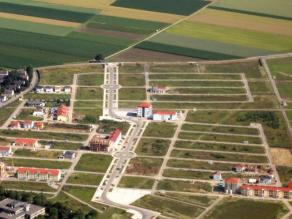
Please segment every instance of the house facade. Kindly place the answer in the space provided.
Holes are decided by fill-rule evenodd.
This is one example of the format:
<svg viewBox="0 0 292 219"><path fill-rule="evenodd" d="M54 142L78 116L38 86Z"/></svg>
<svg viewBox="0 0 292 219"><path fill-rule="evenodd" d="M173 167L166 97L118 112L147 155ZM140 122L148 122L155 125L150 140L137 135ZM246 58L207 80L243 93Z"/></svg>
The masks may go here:
<svg viewBox="0 0 292 219"><path fill-rule="evenodd" d="M240 187L241 193L244 196L254 197L271 198L280 198L291 199L292 197L292 186L290 182L288 185L288 187L279 187L271 186L251 185L246 185L244 184Z"/></svg>
<svg viewBox="0 0 292 219"><path fill-rule="evenodd" d="M7 157L11 155L12 155L12 148L9 146L0 146L0 157Z"/></svg>
<svg viewBox="0 0 292 219"><path fill-rule="evenodd" d="M140 103L137 107L137 117L144 118L148 118L152 117L152 104L147 102L144 102Z"/></svg>
<svg viewBox="0 0 292 219"><path fill-rule="evenodd" d="M22 180L44 181L60 181L61 177L61 171L57 169L51 169L39 168L35 168L19 167L16 172L17 179Z"/></svg>
<svg viewBox="0 0 292 219"><path fill-rule="evenodd" d="M226 179L225 180L225 193L228 194L234 194L239 193L240 189L240 180L239 178L231 177Z"/></svg>
<svg viewBox="0 0 292 219"><path fill-rule="evenodd" d="M156 121L173 121L177 120L177 112L175 111L154 111L153 114L153 120Z"/></svg>
<svg viewBox="0 0 292 219"><path fill-rule="evenodd" d="M39 144L37 139L29 138L17 138L14 143L15 145L15 146L28 148L35 149L39 147Z"/></svg>
<svg viewBox="0 0 292 219"><path fill-rule="evenodd" d="M68 108L64 105L63 104L59 106L57 110L57 121L63 122L67 122L68 120L68 112L69 114Z"/></svg>

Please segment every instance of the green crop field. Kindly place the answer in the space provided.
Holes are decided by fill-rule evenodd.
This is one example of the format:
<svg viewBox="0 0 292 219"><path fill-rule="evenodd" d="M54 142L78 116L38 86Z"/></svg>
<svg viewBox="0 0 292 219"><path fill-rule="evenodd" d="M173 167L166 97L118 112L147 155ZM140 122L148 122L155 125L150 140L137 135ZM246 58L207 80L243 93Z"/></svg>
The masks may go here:
<svg viewBox="0 0 292 219"><path fill-rule="evenodd" d="M161 0L157 1L153 0L142 0L138 1L134 0L116 0L112 5L114 6L121 7L138 9L143 10L155 11L160 12L177 14L182 15L186 15L190 14L203 7L209 3L208 1L198 0L181 0L180 3L179 8L176 0Z"/></svg>
<svg viewBox="0 0 292 219"><path fill-rule="evenodd" d="M210 7L214 8L224 10L229 10L237 12L257 15L262 16L279 18L286 19L292 18L291 11L291 1L287 0L278 0L276 5L274 0L255 0L251 2L252 1L239 0L235 1L231 0L220 0L214 4L214 7L212 6Z"/></svg>

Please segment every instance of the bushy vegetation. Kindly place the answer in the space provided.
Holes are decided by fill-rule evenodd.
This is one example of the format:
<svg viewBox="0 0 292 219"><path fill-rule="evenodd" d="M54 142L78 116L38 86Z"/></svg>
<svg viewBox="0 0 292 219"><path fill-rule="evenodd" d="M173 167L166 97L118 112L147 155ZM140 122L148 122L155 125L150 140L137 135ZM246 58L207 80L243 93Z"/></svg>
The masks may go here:
<svg viewBox="0 0 292 219"><path fill-rule="evenodd" d="M248 112L238 117L237 121L243 122L247 121L254 122L261 122L270 127L274 129L278 129L280 126L280 122L278 116L273 112Z"/></svg>
<svg viewBox="0 0 292 219"><path fill-rule="evenodd" d="M38 217L38 218L42 219L43 218L50 219L54 218L55 219L59 218L76 219L92 219L97 218L97 212L93 210L88 213L85 215L83 211L81 209L77 211L73 211L72 209L68 208L68 205L61 203L56 202L54 203L49 201L42 193L34 194L35 193L20 192L8 190L6 190L2 187L0 187L0 200L7 198L15 199L21 201L22 201L33 204L46 207L46 214L47 215Z"/></svg>

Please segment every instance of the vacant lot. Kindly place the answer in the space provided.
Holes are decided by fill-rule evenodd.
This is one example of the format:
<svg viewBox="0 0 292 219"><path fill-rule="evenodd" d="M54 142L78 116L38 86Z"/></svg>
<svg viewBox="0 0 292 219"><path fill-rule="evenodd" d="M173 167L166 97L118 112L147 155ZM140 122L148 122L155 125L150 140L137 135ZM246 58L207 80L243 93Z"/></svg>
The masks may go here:
<svg viewBox="0 0 292 219"><path fill-rule="evenodd" d="M101 181L103 177L103 175L94 174L84 173L72 173L67 181L67 183L76 184L93 185L94 185L98 186Z"/></svg>
<svg viewBox="0 0 292 219"><path fill-rule="evenodd" d="M78 85L83 86L99 86L103 84L104 76L103 74L82 74L84 75L79 75L78 78Z"/></svg>
<svg viewBox="0 0 292 219"><path fill-rule="evenodd" d="M131 188L146 189L152 189L152 187L154 183L154 179L147 178L137 177L124 176L121 180L118 186L119 187Z"/></svg>
<svg viewBox="0 0 292 219"><path fill-rule="evenodd" d="M33 151L25 149L17 149L14 153L15 156L26 157L32 157L43 158L56 159L60 154L61 156L62 152L46 150L41 150Z"/></svg>
<svg viewBox="0 0 292 219"><path fill-rule="evenodd" d="M144 74L123 74L119 75L119 84L123 86L144 86L145 84L145 78Z"/></svg>
<svg viewBox="0 0 292 219"><path fill-rule="evenodd" d="M20 182L6 181L2 181L0 184L2 186L5 188L15 190L27 190L32 191L30 190L45 192L55 192L55 190L49 186L48 187L47 183L28 182Z"/></svg>
<svg viewBox="0 0 292 219"><path fill-rule="evenodd" d="M119 99L122 100L145 100L146 98L146 90L142 88L123 88L119 90Z"/></svg>
<svg viewBox="0 0 292 219"><path fill-rule="evenodd" d="M107 155L91 154L83 154L74 170L84 171L99 172L106 172L112 160L112 157Z"/></svg>
<svg viewBox="0 0 292 219"><path fill-rule="evenodd" d="M137 154L141 155L160 156L164 156L166 153L168 149L170 142L169 140L158 139L152 138L142 138L138 144L136 151Z"/></svg>
<svg viewBox="0 0 292 219"><path fill-rule="evenodd" d="M133 205L149 209L156 211L163 213L161 214L163 215L175 218L179 218L190 219L194 218L200 214L203 210L204 209L193 205L180 202L178 202L175 200L168 199L160 196L147 195L140 199L134 202Z"/></svg>
<svg viewBox="0 0 292 219"><path fill-rule="evenodd" d="M177 126L175 124L169 123L150 123L147 127L145 131L143 136L152 137L170 138L172 138L175 132Z"/></svg>
<svg viewBox="0 0 292 219"><path fill-rule="evenodd" d="M161 180L158 185L158 189L163 190L173 191L192 192L210 192L212 188L210 184L209 183L197 182L186 181L172 180Z"/></svg>
<svg viewBox="0 0 292 219"><path fill-rule="evenodd" d="M269 202L249 200L244 200L232 198L225 198L214 208L209 212L207 214L206 218L211 219L217 219L221 218L230 219L236 218L241 219L258 218L273 219L280 218L287 213L287 209L282 203L278 202Z"/></svg>
<svg viewBox="0 0 292 219"><path fill-rule="evenodd" d="M101 88L87 87L79 87L77 88L76 99L83 100L102 100L103 98L103 90Z"/></svg>
<svg viewBox="0 0 292 219"><path fill-rule="evenodd" d="M158 174L159 171L163 161L163 159L150 158L136 157L132 159L128 165L126 170L127 174L140 175L154 175Z"/></svg>
<svg viewBox="0 0 292 219"><path fill-rule="evenodd" d="M40 159L36 160L32 159L28 159L12 158L6 158L4 159L8 166L9 165L13 165L19 167L33 167L40 168L59 169L69 169L71 165L71 162L61 161L42 160Z"/></svg>
<svg viewBox="0 0 292 219"><path fill-rule="evenodd" d="M20 113L17 117L18 120L35 120L39 121L43 120L42 118L33 116L34 109L22 109Z"/></svg>

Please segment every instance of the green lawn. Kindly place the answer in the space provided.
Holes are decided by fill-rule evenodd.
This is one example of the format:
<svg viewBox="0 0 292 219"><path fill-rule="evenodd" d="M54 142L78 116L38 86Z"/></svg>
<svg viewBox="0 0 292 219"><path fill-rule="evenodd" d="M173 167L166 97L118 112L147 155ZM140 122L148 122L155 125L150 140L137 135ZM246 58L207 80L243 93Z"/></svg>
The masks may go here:
<svg viewBox="0 0 292 219"><path fill-rule="evenodd" d="M101 172L106 172L112 160L112 157L108 155L92 154L83 154L74 170L82 171Z"/></svg>
<svg viewBox="0 0 292 219"><path fill-rule="evenodd" d="M34 111L34 109L22 109L20 113L17 117L18 120L28 120L41 121L44 119L40 117L36 117L32 115Z"/></svg>
<svg viewBox="0 0 292 219"><path fill-rule="evenodd" d="M167 122L159 123L155 123L153 122L148 125L143 135L143 136L152 137L170 138L172 138L175 132L177 126L175 124L171 123L165 123Z"/></svg>
<svg viewBox="0 0 292 219"><path fill-rule="evenodd" d="M66 133L66 135L62 134L64 133L51 132L31 131L10 130L9 130L0 130L0 135L1 135L9 137L28 138L32 138L54 140L59 140L78 141L84 141L87 139L88 135L84 134L80 134Z"/></svg>
<svg viewBox="0 0 292 219"><path fill-rule="evenodd" d="M103 175L94 174L84 173L72 173L67 181L67 183L74 184L94 185L98 186L101 181L103 177Z"/></svg>
<svg viewBox="0 0 292 219"><path fill-rule="evenodd" d="M142 138L138 144L136 151L137 154L140 155L159 156L164 156L166 153L168 149L170 142L169 140L158 139Z"/></svg>
<svg viewBox="0 0 292 219"><path fill-rule="evenodd" d="M277 87L279 91L282 98L288 100L292 100L292 83L290 82L277 82Z"/></svg>
<svg viewBox="0 0 292 219"><path fill-rule="evenodd" d="M60 155L62 155L62 152L57 151L43 150L32 151L27 149L17 149L14 153L15 156L27 157L31 157L44 158L55 159Z"/></svg>
<svg viewBox="0 0 292 219"><path fill-rule="evenodd" d="M4 161L5 161L7 165L13 165L19 167L33 167L40 168L59 169L69 169L72 163L71 162L63 161L57 161L45 160L41 159L39 160L29 159L11 158L5 158Z"/></svg>
<svg viewBox="0 0 292 219"><path fill-rule="evenodd" d="M0 185L7 189L24 190L32 190L44 192L55 192L55 190L47 185L47 183L28 182L22 182L24 181L19 182L15 181L1 181Z"/></svg>
<svg viewBox="0 0 292 219"><path fill-rule="evenodd" d="M126 134L130 126L129 123L125 122L120 122L109 120L102 120L98 122L99 127L98 128L98 132L103 133L108 133L112 131L117 128L121 129L122 130L122 134Z"/></svg>
<svg viewBox="0 0 292 219"><path fill-rule="evenodd" d="M178 191L185 192L202 192L202 193L206 192L210 192L212 189L211 185L209 183L197 182L191 183L193 182L188 181L170 180L163 180L159 182L158 187L159 190Z"/></svg>
<svg viewBox="0 0 292 219"><path fill-rule="evenodd" d="M221 218L228 219L235 219L233 218L240 219L260 218L271 219L278 219L285 215L288 211L282 202L278 202L260 201L231 198L225 198L217 205L207 213L206 219L217 219Z"/></svg>
<svg viewBox="0 0 292 219"><path fill-rule="evenodd" d="M77 88L76 99L79 100L102 100L103 98L103 90L102 88L86 87L79 87Z"/></svg>
<svg viewBox="0 0 292 219"><path fill-rule="evenodd" d="M83 124L94 124L98 123L99 119L99 118L102 114L102 109L101 107L93 108L82 108L74 107L74 114L73 119L74 117L74 122L80 123Z"/></svg>
<svg viewBox="0 0 292 219"><path fill-rule="evenodd" d="M145 84L145 78L144 74L123 74L119 75L119 84L123 86L144 86Z"/></svg>
<svg viewBox="0 0 292 219"><path fill-rule="evenodd" d="M99 86L103 84L104 76L103 74L85 74L83 75L79 75L78 78L78 85L87 86Z"/></svg>
<svg viewBox="0 0 292 219"><path fill-rule="evenodd" d="M154 183L154 179L138 177L123 176L121 180L118 186L118 187L129 188L146 189L152 189L152 187Z"/></svg>
<svg viewBox="0 0 292 219"><path fill-rule="evenodd" d="M201 213L202 213L204 209L200 207L176 201L176 200L169 199L159 196L147 195L140 199L139 199L133 203L133 205L144 208L151 209L151 210L161 212L162 214L163 215L174 218L191 219L195 218L197 216Z"/></svg>
<svg viewBox="0 0 292 219"><path fill-rule="evenodd" d="M122 100L140 100L142 101L146 99L146 90L142 88L121 88L119 91L119 99Z"/></svg>
<svg viewBox="0 0 292 219"><path fill-rule="evenodd" d="M3 108L0 108L0 125L3 125L9 117L15 110L17 106L13 106L17 104L18 106L19 102L17 101L15 101L15 102Z"/></svg>
<svg viewBox="0 0 292 219"><path fill-rule="evenodd" d="M41 141L39 142L43 145L51 145L52 150L53 149L66 150L76 150L80 149L83 145L84 144L65 142L59 142L45 141Z"/></svg>
<svg viewBox="0 0 292 219"><path fill-rule="evenodd" d="M85 73L89 72L102 71L102 70L101 66L85 65L79 65L81 66L67 67L57 67L48 69L44 69L40 71L40 84L45 85L71 85L73 82L73 75L79 73Z"/></svg>
<svg viewBox="0 0 292 219"><path fill-rule="evenodd" d="M177 150L173 150L171 156L174 157L182 158L197 159L209 160L222 161L241 162L260 163L267 163L268 161L266 156L251 155L247 155L237 154L236 153L232 154L212 152L198 151L187 151Z"/></svg>
<svg viewBox="0 0 292 219"><path fill-rule="evenodd" d="M58 100L62 99L64 100L68 100L72 97L68 94L48 94L34 93L30 92L32 93L25 94L24 97L26 99L39 99L48 101L51 100Z"/></svg>
<svg viewBox="0 0 292 219"><path fill-rule="evenodd" d="M183 201L191 204L200 205L206 207L212 204L217 198L218 197L211 196L207 196L201 195L203 196L197 195L191 195L176 193L167 192L166 194L161 194L159 195L167 197L181 201Z"/></svg>
<svg viewBox="0 0 292 219"><path fill-rule="evenodd" d="M212 173L208 172L193 171L189 170L190 171L185 170L167 169L165 169L163 173L163 176L173 178L191 179L195 179L210 180L212 175Z"/></svg>

